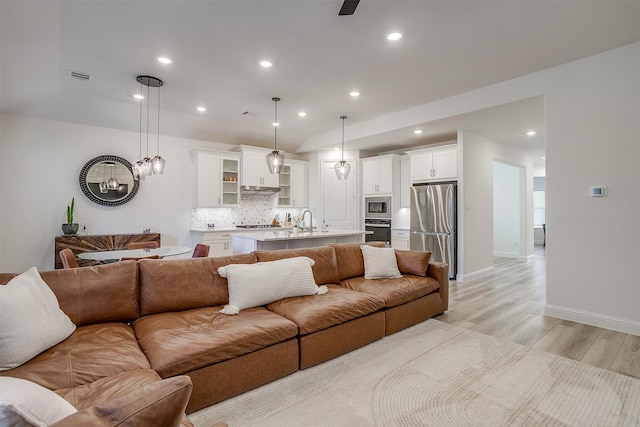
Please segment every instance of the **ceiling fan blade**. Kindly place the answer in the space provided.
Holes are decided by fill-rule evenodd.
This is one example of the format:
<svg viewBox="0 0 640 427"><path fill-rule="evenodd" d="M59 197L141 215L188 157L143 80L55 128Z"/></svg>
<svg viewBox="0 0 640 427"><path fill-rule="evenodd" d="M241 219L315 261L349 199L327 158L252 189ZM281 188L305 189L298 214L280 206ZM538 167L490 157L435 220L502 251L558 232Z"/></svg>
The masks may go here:
<svg viewBox="0 0 640 427"><path fill-rule="evenodd" d="M356 7L358 6L359 0L344 0L343 4L339 12L339 16L348 15L352 15L355 11Z"/></svg>

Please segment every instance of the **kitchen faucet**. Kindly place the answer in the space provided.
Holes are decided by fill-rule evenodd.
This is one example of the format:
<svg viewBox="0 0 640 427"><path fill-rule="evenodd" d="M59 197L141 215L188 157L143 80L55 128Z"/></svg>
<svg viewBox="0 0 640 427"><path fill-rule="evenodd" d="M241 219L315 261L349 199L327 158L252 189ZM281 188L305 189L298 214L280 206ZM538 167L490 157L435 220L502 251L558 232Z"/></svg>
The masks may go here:
<svg viewBox="0 0 640 427"><path fill-rule="evenodd" d="M304 219L307 212L309 213L310 217L310 225L308 228L309 231L313 231L313 223L312 212L308 209L306 209L302 212L301 217L304 224Z"/></svg>

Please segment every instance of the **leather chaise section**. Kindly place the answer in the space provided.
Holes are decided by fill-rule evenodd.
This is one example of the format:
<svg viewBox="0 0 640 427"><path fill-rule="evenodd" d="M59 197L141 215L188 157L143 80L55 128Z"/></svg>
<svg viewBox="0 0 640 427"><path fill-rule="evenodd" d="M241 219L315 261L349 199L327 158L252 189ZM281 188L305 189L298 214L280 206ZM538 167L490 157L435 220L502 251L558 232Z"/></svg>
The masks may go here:
<svg viewBox="0 0 640 427"><path fill-rule="evenodd" d="M258 350L297 336L298 328L294 323L262 307L246 309L234 316L225 315L220 313L222 306L174 312L161 313L144 317L134 322L133 327L141 348L149 360L152 368L157 371L162 378L178 375Z"/></svg>

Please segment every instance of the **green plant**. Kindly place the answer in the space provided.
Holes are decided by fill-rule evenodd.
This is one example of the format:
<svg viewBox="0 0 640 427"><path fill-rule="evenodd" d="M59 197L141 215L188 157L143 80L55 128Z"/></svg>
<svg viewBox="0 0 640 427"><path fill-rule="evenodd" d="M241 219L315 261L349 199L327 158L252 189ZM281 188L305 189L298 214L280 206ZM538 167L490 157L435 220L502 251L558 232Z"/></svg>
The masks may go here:
<svg viewBox="0 0 640 427"><path fill-rule="evenodd" d="M67 219L67 224L71 224L73 223L74 205L75 201L73 196L71 204L67 206L67 213L66 211Z"/></svg>

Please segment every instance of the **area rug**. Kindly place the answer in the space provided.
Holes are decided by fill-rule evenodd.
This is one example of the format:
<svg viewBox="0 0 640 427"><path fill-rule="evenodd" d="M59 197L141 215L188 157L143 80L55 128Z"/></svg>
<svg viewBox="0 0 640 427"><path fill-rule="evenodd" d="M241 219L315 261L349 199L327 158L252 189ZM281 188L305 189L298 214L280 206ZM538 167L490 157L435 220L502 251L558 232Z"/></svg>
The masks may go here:
<svg viewBox="0 0 640 427"><path fill-rule="evenodd" d="M608 371L430 319L372 344L317 366L297 372L289 376L189 415L196 427L206 427L220 420L232 427L253 426L516 426L640 426L640 380Z"/></svg>

